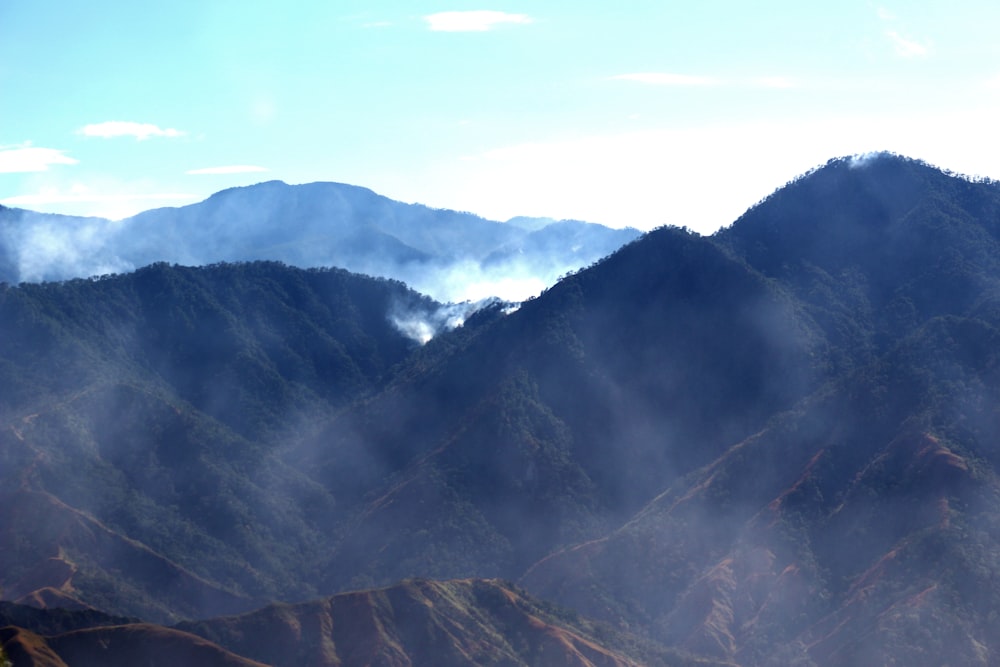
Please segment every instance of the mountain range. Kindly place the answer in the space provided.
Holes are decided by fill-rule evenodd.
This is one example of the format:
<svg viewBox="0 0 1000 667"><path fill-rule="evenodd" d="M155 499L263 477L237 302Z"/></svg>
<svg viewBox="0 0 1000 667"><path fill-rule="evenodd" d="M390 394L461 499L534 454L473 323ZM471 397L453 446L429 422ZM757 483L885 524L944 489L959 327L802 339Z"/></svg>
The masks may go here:
<svg viewBox="0 0 1000 667"><path fill-rule="evenodd" d="M521 217L502 224L471 214L394 201L361 187L327 182L293 185L275 181L221 191L202 202L188 206L150 210L120 221L46 214L0 206L0 281L11 283L62 280L126 272L159 261L189 265L269 259L304 268L337 267L360 273L400 280L420 291L444 302L477 301L490 296L516 301L533 296L565 274L588 265L640 235L636 229L616 229L579 221Z"/></svg>
<svg viewBox="0 0 1000 667"><path fill-rule="evenodd" d="M397 281L273 262L237 262L190 268L159 262L127 274L0 288L0 557L4 651L44 664L128 664L145 645L163 658L211 664L420 665L992 665L1000 654L1000 448L1000 185L949 174L917 160L880 154L832 161L785 185L710 238L677 228L656 229L517 306L494 302L421 345L394 324L401 312L427 318L443 305Z"/></svg>

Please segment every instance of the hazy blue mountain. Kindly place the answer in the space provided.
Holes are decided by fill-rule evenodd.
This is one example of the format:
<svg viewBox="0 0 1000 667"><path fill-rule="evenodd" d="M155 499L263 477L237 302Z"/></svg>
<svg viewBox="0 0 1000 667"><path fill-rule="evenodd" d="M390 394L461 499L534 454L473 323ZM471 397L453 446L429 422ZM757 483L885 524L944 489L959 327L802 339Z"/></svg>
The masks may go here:
<svg viewBox="0 0 1000 667"><path fill-rule="evenodd" d="M151 210L121 221L50 215L0 207L0 280L8 282L58 280L126 271L159 261L199 266L223 261L274 260L301 267L337 266L359 273L398 279L444 302L497 296L517 300L536 294L563 274L598 260L639 235L636 230L615 230L589 223L554 224L541 244L522 226L490 221L471 214L397 202L360 187L334 183L316 183L292 186L276 181L222 191L195 205Z"/></svg>
<svg viewBox="0 0 1000 667"><path fill-rule="evenodd" d="M552 223L557 222L555 219L546 217L517 216L507 220L506 223L512 225L522 228L528 231L537 231Z"/></svg>

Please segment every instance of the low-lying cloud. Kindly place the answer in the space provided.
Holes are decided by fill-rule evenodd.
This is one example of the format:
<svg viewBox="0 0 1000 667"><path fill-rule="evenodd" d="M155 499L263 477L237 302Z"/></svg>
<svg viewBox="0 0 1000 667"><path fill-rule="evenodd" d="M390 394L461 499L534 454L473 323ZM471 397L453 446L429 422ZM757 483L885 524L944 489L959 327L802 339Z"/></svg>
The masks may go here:
<svg viewBox="0 0 1000 667"><path fill-rule="evenodd" d="M17 267L19 281L34 282L66 277L100 275L130 271L137 267L109 250L109 240L115 236L119 228L118 223L98 218L65 219L48 216L39 216L32 219L29 224L13 224L0 227L0 241ZM53 276L53 267L58 267L61 275Z"/></svg>
<svg viewBox="0 0 1000 667"><path fill-rule="evenodd" d="M459 261L442 267L418 267L401 278L414 289L439 301L452 303L477 302L492 297L498 297L506 301L519 302L537 296L547 287L555 283L562 274L568 271L570 267L562 266L557 270L527 261L510 260L486 268L476 261Z"/></svg>
<svg viewBox="0 0 1000 667"><path fill-rule="evenodd" d="M428 342L440 333L463 326L470 316L483 308L501 302L495 298L487 298L475 302L451 303L441 305L435 308L429 308L423 305L415 306L398 303L393 306L389 314L389 320L404 335L422 345Z"/></svg>

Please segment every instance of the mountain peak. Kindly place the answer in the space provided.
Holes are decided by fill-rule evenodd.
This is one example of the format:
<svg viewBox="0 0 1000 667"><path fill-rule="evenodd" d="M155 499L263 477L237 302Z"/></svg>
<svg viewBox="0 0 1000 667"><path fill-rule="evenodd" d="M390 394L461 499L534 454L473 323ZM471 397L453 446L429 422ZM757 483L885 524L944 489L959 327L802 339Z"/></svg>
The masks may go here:
<svg viewBox="0 0 1000 667"><path fill-rule="evenodd" d="M319 182L291 185L277 179L223 190L196 204L150 210L115 223L102 219L68 218L54 225L53 216L0 207L0 280L12 283L59 280L124 272L159 261L191 265L271 259L302 268L336 266L356 272L400 280L439 300L460 302L494 296L514 301L530 298L559 278L610 253L639 234L590 224L585 238L574 228L552 228L544 239L530 239L531 229L487 220L473 214L395 201L364 187L336 182Z"/></svg>
<svg viewBox="0 0 1000 667"><path fill-rule="evenodd" d="M809 264L834 273L855 265L875 270L882 261L896 261L917 248L937 248L954 243L966 247L969 235L980 236L985 232L995 238L1000 228L983 222L994 219L989 212L1000 210L1000 190L991 183L945 171L918 160L885 152L836 158L792 181L750 209L733 224L715 236L769 276Z"/></svg>

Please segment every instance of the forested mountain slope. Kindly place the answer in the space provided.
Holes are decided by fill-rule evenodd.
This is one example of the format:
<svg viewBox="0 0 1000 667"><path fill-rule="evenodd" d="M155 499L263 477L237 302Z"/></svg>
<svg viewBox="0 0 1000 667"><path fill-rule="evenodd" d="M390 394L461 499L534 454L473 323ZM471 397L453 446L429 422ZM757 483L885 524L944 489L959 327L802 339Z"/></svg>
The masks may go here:
<svg viewBox="0 0 1000 667"><path fill-rule="evenodd" d="M279 448L313 429L312 422L373 390L417 345L394 326L388 314L400 308L417 314L438 305L397 283L333 271L305 271L274 264L250 264L188 269L158 264L129 275L100 280L5 288L0 295L0 372L4 389L0 403L0 473L7 516L1 527L2 590L13 600L45 587L66 591L87 604L157 620L250 608L249 598L308 594L331 538L329 521L339 512L332 494L280 459Z"/></svg>
<svg viewBox="0 0 1000 667"><path fill-rule="evenodd" d="M0 527L0 584L9 598L62 600L159 621L239 613L275 600L290 602L389 585L407 578L516 578L529 592L642 635L675 652L743 665L993 664L1000 651L995 613L1000 546L1000 402L1000 188L890 155L832 161L774 193L726 229L707 239L680 229L658 229L510 311L499 303L419 347L398 328L400 311L430 318L441 306L387 281L259 263L184 269L162 265L106 280L8 288L0 294L0 426L0 467L8 518ZM456 584L425 584L441 594Z"/></svg>
<svg viewBox="0 0 1000 667"><path fill-rule="evenodd" d="M992 664L997 653L996 589L1000 485L998 481L998 329L1000 193L996 185L951 177L917 162L882 155L867 162L836 161L778 192L714 239L785 287L823 334L826 385L706 465L673 484L631 520L599 540L571 548L535 564L522 581L532 590L599 617L640 622L666 643L746 664Z"/></svg>

